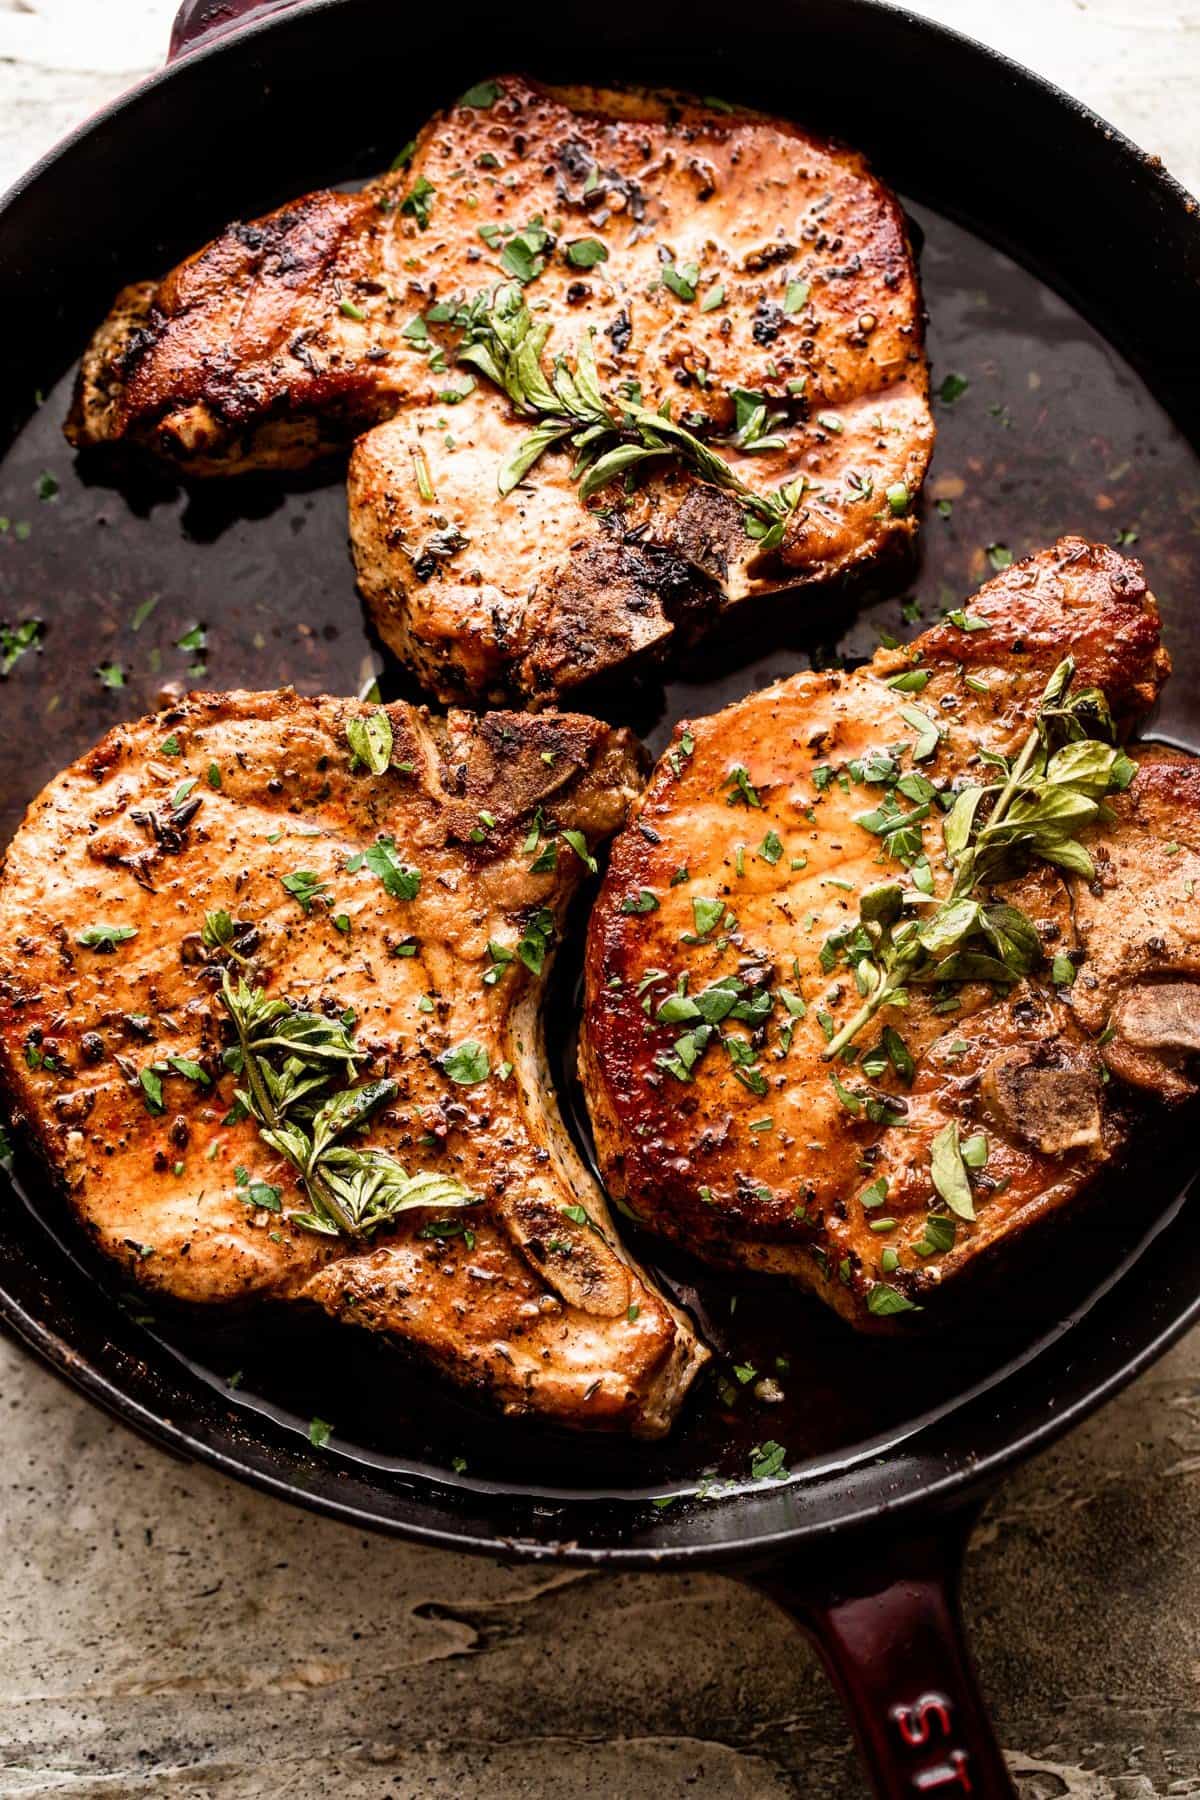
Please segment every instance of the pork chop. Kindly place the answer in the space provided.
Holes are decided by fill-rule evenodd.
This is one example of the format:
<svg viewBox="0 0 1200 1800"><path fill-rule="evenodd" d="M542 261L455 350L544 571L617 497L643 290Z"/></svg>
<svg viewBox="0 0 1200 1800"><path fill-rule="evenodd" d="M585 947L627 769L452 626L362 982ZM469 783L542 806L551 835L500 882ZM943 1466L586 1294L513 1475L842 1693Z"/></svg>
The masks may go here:
<svg viewBox="0 0 1200 1800"><path fill-rule="evenodd" d="M480 84L425 127L399 167L353 194L319 191L250 224L239 223L163 279L127 288L85 355L67 434L76 445L139 443L196 476L303 465L352 443L349 523L360 585L381 636L440 698L516 695L535 704L696 632L742 599L838 577L908 539L933 439L916 274L900 205L856 153L758 113L666 95L545 86L509 76Z"/></svg>
<svg viewBox="0 0 1200 1800"><path fill-rule="evenodd" d="M639 786L638 753L629 735L574 715L431 716L401 704L383 709L287 692L195 696L170 711L117 728L38 796L10 847L0 882L0 1073L18 1121L57 1176L92 1240L142 1286L190 1302L305 1302L396 1339L468 1389L491 1395L506 1410L579 1426L665 1432L707 1351L621 1248L600 1193L565 1136L545 1064L539 1008L566 906Z"/></svg>
<svg viewBox="0 0 1200 1800"><path fill-rule="evenodd" d="M780 1272L811 1288L854 1324L868 1327L915 1305L994 1246L1071 1201L1121 1149L1132 1126L1128 1083L1171 1100L1194 1092L1200 1020L1200 761L1149 747L1133 763L1116 740L1151 705L1168 669L1155 606L1138 565L1105 547L1068 540L999 574L967 605L905 648L882 650L857 672L807 672L679 728L615 849L589 928L583 1073L604 1180L646 1223L712 1262Z"/></svg>

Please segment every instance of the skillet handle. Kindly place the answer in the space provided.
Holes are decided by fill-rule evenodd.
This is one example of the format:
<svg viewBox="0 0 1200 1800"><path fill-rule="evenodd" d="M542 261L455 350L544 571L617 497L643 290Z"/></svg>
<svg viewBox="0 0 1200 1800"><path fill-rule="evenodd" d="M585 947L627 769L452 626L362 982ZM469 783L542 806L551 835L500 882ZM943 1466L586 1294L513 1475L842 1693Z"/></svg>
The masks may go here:
<svg viewBox="0 0 1200 1800"><path fill-rule="evenodd" d="M814 1638L854 1725L864 1760L878 1800L948 1799L967 1794L978 1800L1016 1800L1016 1795L971 1666L958 1603L958 1585L962 1556L974 1516L946 1519L937 1535L866 1543L858 1555L852 1542L838 1573L815 1571L811 1563L783 1561L749 1573L751 1583L765 1591Z"/></svg>
<svg viewBox="0 0 1200 1800"><path fill-rule="evenodd" d="M183 0L173 23L167 59L169 63L209 42L269 13L281 11L294 4L297 0Z"/></svg>

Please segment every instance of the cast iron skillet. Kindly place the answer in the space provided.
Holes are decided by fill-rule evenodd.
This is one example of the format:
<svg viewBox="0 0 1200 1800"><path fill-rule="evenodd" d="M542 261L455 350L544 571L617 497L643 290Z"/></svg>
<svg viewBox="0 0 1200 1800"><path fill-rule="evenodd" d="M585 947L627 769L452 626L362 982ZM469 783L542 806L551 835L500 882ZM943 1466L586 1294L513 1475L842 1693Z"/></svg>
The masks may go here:
<svg viewBox="0 0 1200 1800"><path fill-rule="evenodd" d="M378 169L429 112L480 75L515 65L552 77L654 81L768 106L861 144L911 205L923 248L936 380L965 369L972 387L940 410L941 436L915 589L926 605L968 592L986 572L983 545L1038 548L1066 528L1105 537L1137 528L1178 670L1156 734L1200 748L1200 630L1186 608L1200 485L1200 366L1192 351L1200 246L1194 202L1135 148L1067 97L978 45L869 0L785 0L735 20L717 0L654 0L604 13L525 0L519 43L495 5L398 9L392 0L189 1L175 25L171 65L80 130L20 183L0 209L0 327L9 355L0 393L0 618L46 617L46 654L24 658L5 687L0 794L8 831L39 785L116 721L154 706L161 681L189 678L180 621L209 625L208 684L349 689L382 660L364 628L345 557L341 478L182 493L168 480L115 487L67 454L59 434L72 361L120 281L162 270L221 226L314 186ZM959 1557L974 1509L1007 1467L1083 1417L1158 1356L1200 1312L1200 1211L1182 1205L1194 1166L1180 1132L1154 1129L1152 1155L1060 1236L1031 1247L1012 1276L924 1347L863 1345L810 1305L761 1283L733 1324L734 1289L643 1247L731 1357L790 1346L790 1478L745 1482L747 1447L785 1428L707 1393L662 1449L544 1438L483 1419L360 1333L335 1338L340 1383L326 1396L298 1339L144 1315L92 1262L36 1176L15 1185L0 1215L0 1316L81 1390L166 1447L343 1520L459 1549L623 1567L719 1566L768 1590L815 1634L849 1705L878 1793L1012 1793L962 1645L954 1592ZM657 746L669 717L705 709L836 649L855 657L914 623L892 594L865 594L852 617L779 606L774 635L697 656L663 694L635 692L628 710ZM314 1454L302 1421L316 1411L339 1422L332 1445ZM127 666L128 687L115 694L94 679L96 663ZM236 1396L222 1379L249 1357Z"/></svg>

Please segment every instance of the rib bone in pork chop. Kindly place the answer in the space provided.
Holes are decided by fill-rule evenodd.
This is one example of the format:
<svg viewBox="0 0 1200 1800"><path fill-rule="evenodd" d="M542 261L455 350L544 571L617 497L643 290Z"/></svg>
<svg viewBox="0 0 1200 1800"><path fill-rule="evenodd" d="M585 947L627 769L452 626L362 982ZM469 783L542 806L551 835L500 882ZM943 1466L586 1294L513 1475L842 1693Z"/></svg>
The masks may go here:
<svg viewBox="0 0 1200 1800"><path fill-rule="evenodd" d="M8 851L0 884L0 1072L14 1108L96 1243L142 1285L193 1302L306 1301L405 1343L465 1387L492 1395L505 1409L573 1425L664 1432L705 1354L685 1320L628 1259L562 1127L545 1067L539 1008L558 930L593 849L619 825L639 782L633 740L586 717L452 714L442 721L400 704L383 709L286 693L196 696L171 711L116 729L37 798Z"/></svg>
<svg viewBox="0 0 1200 1800"><path fill-rule="evenodd" d="M860 1326L905 1310L995 1245L1072 1200L1119 1150L1135 1115L1125 1083L1172 1100L1195 1091L1190 1060L1200 1043L1200 762L1168 750L1141 748L1135 764L1114 739L1151 706L1167 670L1156 609L1137 565L1109 549L1071 538L995 577L968 606L903 649L884 650L858 672L804 673L678 730L615 850L590 926L583 1072L606 1182L653 1227L715 1262L787 1273Z"/></svg>
<svg viewBox="0 0 1200 1800"><path fill-rule="evenodd" d="M145 444L190 474L298 467L357 440L350 467L350 526L359 580L380 635L440 697L514 694L536 703L686 635L748 596L840 576L908 537L933 438L916 275L899 204L856 154L762 115L668 97L586 88L552 89L509 77L480 85L423 129L406 165L354 194L318 191L253 224L238 224L162 280L126 288L85 356L68 434L76 444Z"/></svg>

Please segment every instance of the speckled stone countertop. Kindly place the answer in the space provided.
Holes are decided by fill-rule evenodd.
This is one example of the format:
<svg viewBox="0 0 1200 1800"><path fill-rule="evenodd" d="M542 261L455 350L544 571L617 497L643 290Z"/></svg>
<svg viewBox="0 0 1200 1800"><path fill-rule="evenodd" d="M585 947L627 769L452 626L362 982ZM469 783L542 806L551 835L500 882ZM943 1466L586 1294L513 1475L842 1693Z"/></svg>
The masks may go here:
<svg viewBox="0 0 1200 1800"><path fill-rule="evenodd" d="M166 1458L85 1404L16 1347L0 1341L0 1588L0 1796L76 1800L161 1796L174 1800L505 1800L685 1793L697 1800L860 1800L865 1791L839 1707L810 1649L766 1601L719 1577L613 1577L509 1568L363 1537ZM1200 1792L1200 1336L1193 1335L1103 1413L1012 1479L984 1517L969 1555L964 1602L982 1677L1023 1799L1145 1800ZM912 8L984 38L1078 93L1200 191L1200 0L910 0ZM163 0L0 0L0 186L65 130L161 58L173 7Z"/></svg>

